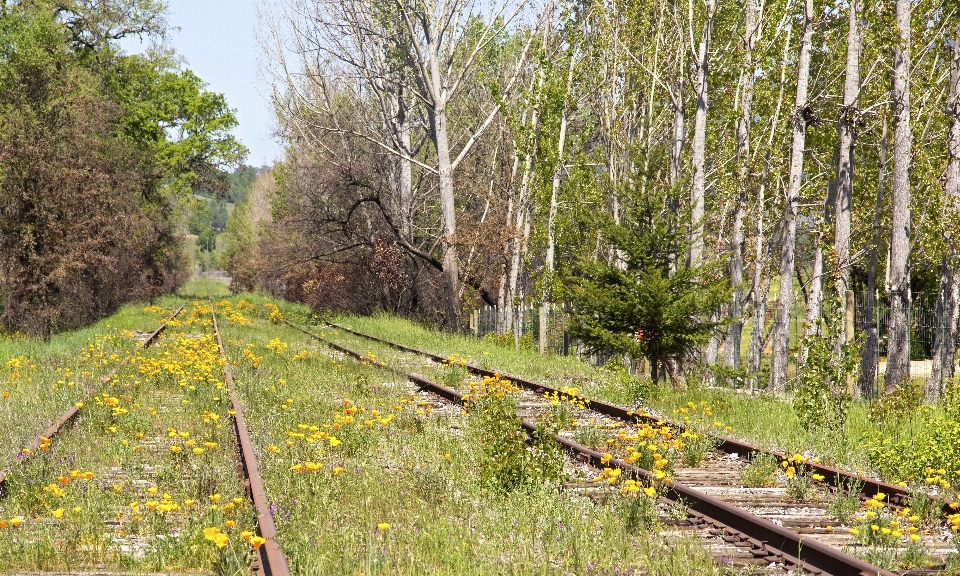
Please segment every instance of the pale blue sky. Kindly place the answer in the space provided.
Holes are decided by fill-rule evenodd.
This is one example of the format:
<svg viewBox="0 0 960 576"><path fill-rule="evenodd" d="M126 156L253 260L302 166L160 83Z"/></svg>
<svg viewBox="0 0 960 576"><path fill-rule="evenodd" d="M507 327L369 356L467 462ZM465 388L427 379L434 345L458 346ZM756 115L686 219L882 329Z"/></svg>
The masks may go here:
<svg viewBox="0 0 960 576"><path fill-rule="evenodd" d="M169 19L170 25L181 29L172 31L167 42L186 60L187 66L209 85L210 90L224 94L230 107L236 110L239 124L234 133L250 151L246 163L255 166L271 164L282 156L282 149L272 136L274 117L267 98L270 92L268 84L260 80L257 69L260 50L256 41L257 12L254 0L168 0L170 10ZM123 43L127 52L138 52L143 49L136 40Z"/></svg>

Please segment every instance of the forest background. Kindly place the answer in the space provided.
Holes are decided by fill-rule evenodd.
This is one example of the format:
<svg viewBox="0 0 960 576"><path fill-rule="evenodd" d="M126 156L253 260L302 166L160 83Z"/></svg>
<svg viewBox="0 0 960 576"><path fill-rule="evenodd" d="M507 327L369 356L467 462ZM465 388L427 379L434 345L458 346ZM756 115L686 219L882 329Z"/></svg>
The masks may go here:
<svg viewBox="0 0 960 576"><path fill-rule="evenodd" d="M9 332L24 332L49 338L50 333L83 325L115 312L123 303L148 299L177 288L190 273L179 224L199 207L197 193L223 197L246 150L230 133L237 121L222 95L207 91L205 83L184 66L176 53L163 45L168 30L165 3L153 0L89 0L67 1L27 0L0 2L0 297L3 325ZM118 47L121 40L132 37L150 40L154 48L140 55L127 55Z"/></svg>
<svg viewBox="0 0 960 576"><path fill-rule="evenodd" d="M914 383L933 401L952 387L957 341L957 200L960 183L960 12L952 3L933 0L877 2L793 0L645 0L555 3L280 0L262 3L260 38L286 158L271 169L242 168L244 149L230 133L237 120L225 102L164 48L127 56L116 45L128 35L164 38L166 6L157 0L34 0L0 3L0 282L4 327L45 336L107 314L126 302L175 289L187 272L182 236L229 271L237 288L261 288L322 310L400 313L462 331L481 308L496 332L519 341L530 308L539 310L540 343L551 337L548 326L562 321L582 353L611 352L645 364L654 378L723 380L776 393L811 387L819 397L840 401ZM911 359L931 359L929 374L910 380ZM933 322L918 323L918 309L926 308Z"/></svg>
<svg viewBox="0 0 960 576"><path fill-rule="evenodd" d="M240 288L262 287L321 309L407 314L461 331L481 308L495 333L520 336L528 309L538 309L541 343L555 319L563 316L582 353L603 350L645 360L653 377L718 379L778 393L804 388L827 404L912 384L932 401L947 391L955 370L957 311L960 13L955 3L933 0L866 2L851 0L616 0L549 3L285 0L263 5L261 35L287 158L253 186L252 198L229 218L225 264ZM931 360L929 373L910 380L911 358ZM921 307L933 320L920 325Z"/></svg>

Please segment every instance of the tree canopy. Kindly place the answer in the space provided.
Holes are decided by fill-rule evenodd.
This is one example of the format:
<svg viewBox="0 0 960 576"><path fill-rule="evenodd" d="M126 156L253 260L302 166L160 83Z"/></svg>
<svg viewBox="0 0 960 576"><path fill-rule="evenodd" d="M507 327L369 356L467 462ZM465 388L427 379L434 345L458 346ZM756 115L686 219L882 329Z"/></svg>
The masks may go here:
<svg viewBox="0 0 960 576"><path fill-rule="evenodd" d="M123 56L114 41L131 34L152 35L165 31L163 3L144 0L101 2L6 2L0 10L0 297L4 309L0 319L6 328L48 336L54 331L80 325L113 312L124 302L153 296L176 288L186 275L182 241L175 236L174 205L185 191L197 186L225 186L224 168L238 163L245 150L229 132L237 122L222 95L210 93L199 78L179 65L171 53Z"/></svg>

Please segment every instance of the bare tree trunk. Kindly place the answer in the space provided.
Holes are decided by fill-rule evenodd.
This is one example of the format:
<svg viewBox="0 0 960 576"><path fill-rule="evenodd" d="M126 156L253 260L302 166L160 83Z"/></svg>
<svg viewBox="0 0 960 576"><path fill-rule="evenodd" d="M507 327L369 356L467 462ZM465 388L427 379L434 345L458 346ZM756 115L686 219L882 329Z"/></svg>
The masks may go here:
<svg viewBox="0 0 960 576"><path fill-rule="evenodd" d="M960 310L958 303L958 282L956 266L957 260L956 239L944 233L949 249L942 259L940 288L937 304L937 330L934 343L932 372L926 383L926 396L929 402L935 402L942 393L944 382L954 376L958 314ZM958 197L960 199L960 44L960 23L957 24L952 53L950 83L947 110L950 120L948 147L949 158L944 186L945 206L944 223L956 218Z"/></svg>
<svg viewBox="0 0 960 576"><path fill-rule="evenodd" d="M650 177L650 161L653 156L652 149L655 129L653 124L656 107L658 100L657 88L662 85L660 63L660 51L663 35L664 12L667 2L659 2L659 14L657 18L657 30L654 42L654 50L653 61L650 73L651 80L648 90L647 100L642 128L645 135L643 168L641 174L641 195L646 196L647 187Z"/></svg>
<svg viewBox="0 0 960 576"><path fill-rule="evenodd" d="M393 191L396 195L394 204L399 236L408 243L413 243L413 205L412 163L409 158L413 155L411 149L411 126L408 117L408 108L402 94L396 93L392 102L394 117L387 120L384 139L389 140L393 139L400 154L392 155L392 161L397 169L392 177Z"/></svg>
<svg viewBox="0 0 960 576"><path fill-rule="evenodd" d="M895 42L893 57L893 88L891 97L894 109L894 135L892 201L891 256L890 260L891 280L888 290L890 301L890 315L888 333L887 362L885 378L885 390L890 391L910 377L909 311L911 302L909 261L910 251L910 178L909 171L912 158L912 140L910 120L910 80L911 0L896 0L896 25L900 34L899 42Z"/></svg>
<svg viewBox="0 0 960 576"><path fill-rule="evenodd" d="M824 227L831 224L832 213L835 209L836 181L832 179L828 184L822 217L824 221L813 220L814 253L812 271L806 287L807 303L804 325L804 334L809 337L820 335L823 301L824 268L823 233ZM797 364L805 364L809 348L803 345L800 350L800 358ZM834 164L839 164L838 152L836 152L833 160Z"/></svg>
<svg viewBox="0 0 960 576"><path fill-rule="evenodd" d="M787 64L793 30L788 24L781 63L778 99L770 126L764 160L764 167L760 182L756 221L757 225L754 271L752 286L752 305L753 309L751 334L747 357L747 369L750 376L750 390L758 389L758 374L761 368L766 329L767 297L769 293L771 278L764 274L768 253L764 246L765 192L771 169L771 151L779 120L785 92Z"/></svg>
<svg viewBox="0 0 960 576"><path fill-rule="evenodd" d="M883 194L887 157L888 136L887 123L884 121L879 152L878 182L872 230L869 261L867 273L867 290L865 305L864 321L866 325L867 338L861 356L861 371L859 383L859 393L861 398L868 399L873 396L877 372L879 336L875 320L876 273L878 254L879 233L878 233Z"/></svg>
<svg viewBox="0 0 960 576"><path fill-rule="evenodd" d="M770 278L764 274L765 263L767 259L764 247L764 222L766 182L770 171L770 154L769 147L765 157L764 170L761 179L757 209L757 232L755 246L755 256L754 271L752 283L752 324L747 356L747 369L749 376L749 388L754 391L758 386L758 380L756 376L761 369L765 331L767 304L767 300L770 284ZM781 97L783 91L781 82Z"/></svg>
<svg viewBox="0 0 960 576"><path fill-rule="evenodd" d="M506 312L510 317L509 324L513 331L515 344L518 344L522 328L520 315L516 311L517 290L523 261L523 257L527 249L529 236L530 188L533 169L534 153L538 145L540 129L540 123L538 103L534 103L531 111L530 136L531 140L524 159L519 194L516 204L516 220L515 232L517 236L514 242L511 257L507 297L505 304L508 308ZM538 78L538 88L543 84L543 75Z"/></svg>
<svg viewBox="0 0 960 576"><path fill-rule="evenodd" d="M819 327L822 310L822 282L824 262L823 260L822 239L821 233L817 232L814 239L815 245L813 268L809 283L809 290L807 300L807 308L805 320L806 332L807 335L815 335L820 333Z"/></svg>
<svg viewBox="0 0 960 576"><path fill-rule="evenodd" d="M413 197L412 174L412 164L407 158L400 158L400 180L399 184L400 200L400 210L401 228L400 232L404 239L412 243L413 239ZM410 146L410 127L405 121L400 132L402 143L406 148L409 152Z"/></svg>
<svg viewBox="0 0 960 576"><path fill-rule="evenodd" d="M502 268L498 306L498 335L512 332L512 314L508 312L512 304L513 296L509 286L512 271L513 253L518 237L516 233L504 244L504 263ZM516 177L520 166L520 157L516 141L513 141L513 164L511 172L510 185L508 200L508 205L505 223L507 229L514 229L514 219L513 212L516 203L515 192ZM526 111L521 116L521 125L525 125L526 117Z"/></svg>
<svg viewBox="0 0 960 576"><path fill-rule="evenodd" d="M704 244L704 207L706 180L705 173L706 129L709 89L709 54L714 16L716 9L716 0L705 0L706 14L702 36L696 55L696 107L691 154L692 162L692 178L690 200L692 210L691 217L690 245L687 257L687 266L694 268L698 267L702 264ZM688 2L688 7L691 38L693 25L692 2Z"/></svg>
<svg viewBox="0 0 960 576"><path fill-rule="evenodd" d="M683 97L684 79L685 51L681 47L679 57L679 68L673 90L669 91L674 111L671 148L670 152L671 158L668 180L671 190L669 201L669 207L672 219L671 226L675 226L679 218L679 199L677 195L677 190L683 163L683 152L685 137L685 117ZM670 254L670 274L676 273L679 254Z"/></svg>
<svg viewBox="0 0 960 576"><path fill-rule="evenodd" d="M839 272L835 287L838 295L842 300L850 287L850 272L852 264L850 254L854 165L855 124L860 86L860 55L862 47L862 39L859 31L858 0L850 0L849 7L848 39L843 100L837 126L839 137L839 155L837 175L837 196L835 210L834 248ZM838 351L839 345L848 341L845 324L836 336Z"/></svg>
<svg viewBox="0 0 960 576"><path fill-rule="evenodd" d="M518 325L515 311L519 278L524 254L527 248L527 235L524 231L526 227L526 219L529 203L529 188L532 169L533 154L528 154L524 160L523 173L521 180L520 191L516 207L516 235L511 256L510 271L507 292L507 298L504 305L508 307L507 313L511 317L508 324L513 330L516 339L518 339L521 327ZM534 125L537 125L537 119L536 112L534 112Z"/></svg>
<svg viewBox="0 0 960 576"><path fill-rule="evenodd" d="M926 382L925 389L925 395L928 401L932 403L938 400L943 391L944 383L953 377L955 369L956 341L958 314L958 295L958 281L955 266L955 251L951 250L951 254L942 259L942 273L936 309L937 327L933 351L933 361L931 373Z"/></svg>
<svg viewBox="0 0 960 576"><path fill-rule="evenodd" d="M539 335L540 339L539 346L541 355L545 351L547 315L551 300L551 285L555 264L555 246L556 242L555 225L561 176L564 165L566 136L568 120L567 100L572 87L575 64L575 54L571 53L566 82L557 147L558 154L552 175L552 184L547 226L547 242L544 267L545 271L545 279L542 294L542 304L540 310Z"/></svg>
<svg viewBox="0 0 960 576"><path fill-rule="evenodd" d="M443 229L441 242L444 288L444 323L446 330L459 331L461 327L461 304L459 300L459 261L457 256L456 235L456 212L452 168L447 131L446 109L442 106L438 106L433 111L435 135L435 144L438 158L439 180L439 195Z"/></svg>
<svg viewBox="0 0 960 576"><path fill-rule="evenodd" d="M406 104L401 94L395 93L390 101L391 116L384 115L383 140L392 142L401 154L389 155L390 173L388 179L391 194L388 200L388 208L392 216L396 233L402 241L413 244L412 204L412 164L409 159L411 155L410 134L410 126L408 121Z"/></svg>
<svg viewBox="0 0 960 576"><path fill-rule="evenodd" d="M526 281L520 287L519 299L521 304L515 312L516 316L514 323L514 342L516 347L519 347L519 341L523 327L523 322L524 318L523 311L523 302L526 302ZM528 201L522 211L517 215L522 215L523 221L523 233L521 246L525 254L528 246L531 233L531 216L532 210L530 201ZM522 265L522 257L517 266Z"/></svg>
<svg viewBox="0 0 960 576"><path fill-rule="evenodd" d="M685 136L685 118L682 97L683 84L681 78L678 82L677 93L674 98L674 109L673 132L671 151L671 160L669 176L669 183L673 188L678 183L680 174L682 170L683 151Z"/></svg>
<svg viewBox="0 0 960 576"><path fill-rule="evenodd" d="M683 164L683 151L685 139L685 116L683 95L684 87L684 80L686 76L686 54L685 43L681 32L678 39L677 70L672 89L668 91L672 102L674 115L670 156L671 160L669 175L669 184L675 190L679 180ZM674 18L677 18L676 10L679 8L674 3ZM678 211L678 206L672 206L674 214ZM676 205L676 199L671 199Z"/></svg>
<svg viewBox="0 0 960 576"><path fill-rule="evenodd" d="M728 327L724 347L724 367L737 367L740 363L740 346L743 324L743 292L742 287L744 272L744 246L745 238L743 222L749 197L749 175L750 135L755 67L753 60L753 49L755 40L757 8L756 0L746 0L745 15L744 56L744 67L742 72L741 113L737 127L737 155L739 163L739 192L734 208L730 249L729 277L732 294L729 310L730 323Z"/></svg>
<svg viewBox="0 0 960 576"><path fill-rule="evenodd" d="M802 182L806 129L807 125L804 116L807 101L814 15L813 0L805 0L804 21L798 64L796 100L792 118L792 146L788 188L786 196L783 227L778 308L774 327L770 379L770 391L780 395L785 394L789 356L789 324L793 300L793 282L795 255L796 223L798 212L799 193Z"/></svg>

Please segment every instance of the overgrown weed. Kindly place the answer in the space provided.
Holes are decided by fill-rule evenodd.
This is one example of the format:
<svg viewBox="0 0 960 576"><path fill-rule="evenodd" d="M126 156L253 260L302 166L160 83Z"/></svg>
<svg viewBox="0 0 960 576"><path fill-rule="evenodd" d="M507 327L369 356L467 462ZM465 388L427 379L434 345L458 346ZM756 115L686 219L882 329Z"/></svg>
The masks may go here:
<svg viewBox="0 0 960 576"><path fill-rule="evenodd" d="M842 481L834 492L828 507L828 511L842 524L847 524L853 519L860 507L860 495L863 483L860 479L852 478L846 481Z"/></svg>
<svg viewBox="0 0 960 576"><path fill-rule="evenodd" d="M753 488L772 487L776 485L776 474L778 470L778 465L776 456L766 453L753 453L749 462L740 472L740 481L744 486Z"/></svg>

